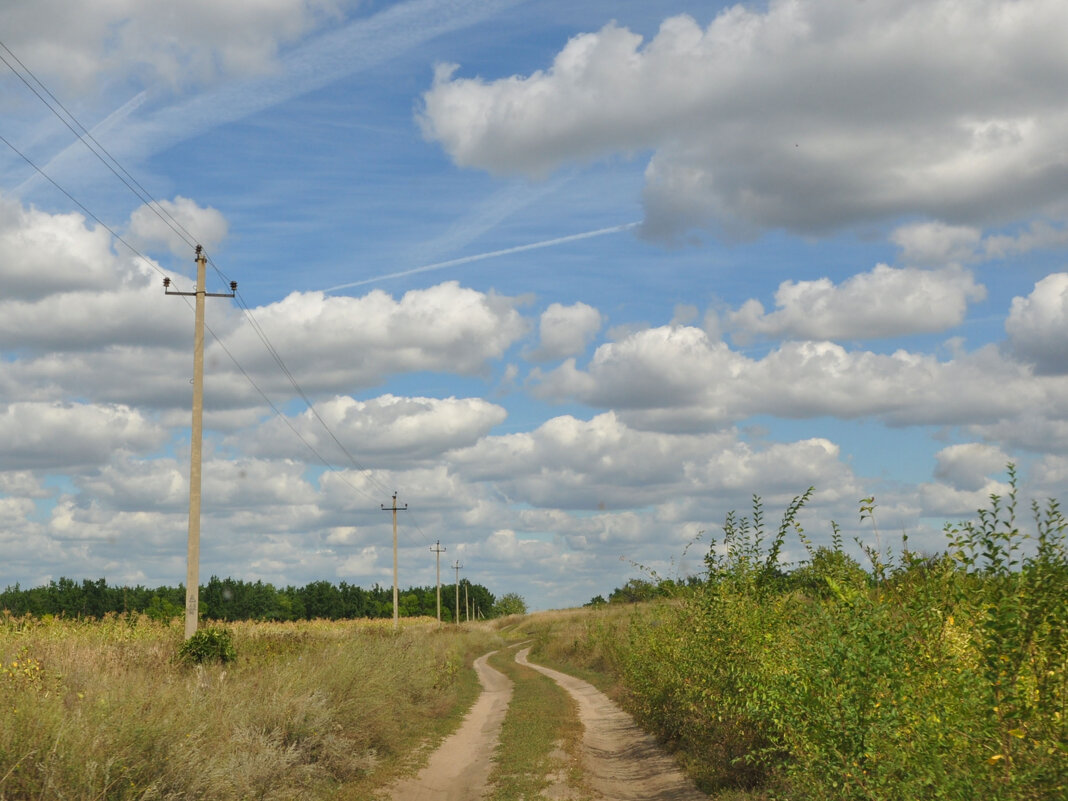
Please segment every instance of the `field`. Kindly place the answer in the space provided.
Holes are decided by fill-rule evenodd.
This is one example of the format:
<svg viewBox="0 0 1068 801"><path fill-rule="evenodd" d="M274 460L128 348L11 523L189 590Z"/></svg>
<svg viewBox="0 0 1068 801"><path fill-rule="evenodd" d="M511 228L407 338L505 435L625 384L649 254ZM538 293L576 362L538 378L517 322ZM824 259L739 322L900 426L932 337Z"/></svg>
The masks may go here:
<svg viewBox="0 0 1068 801"><path fill-rule="evenodd" d="M439 627L428 619L407 620L399 634L384 622L231 623L237 659L229 664L187 665L176 659L183 634L179 623L169 625L138 616L85 620L16 618L7 615L0 626L0 799L226 799L367 798L366 789L386 782L428 740L437 739L456 722L477 693L477 684L467 667L474 656L489 650L498 639L485 628Z"/></svg>

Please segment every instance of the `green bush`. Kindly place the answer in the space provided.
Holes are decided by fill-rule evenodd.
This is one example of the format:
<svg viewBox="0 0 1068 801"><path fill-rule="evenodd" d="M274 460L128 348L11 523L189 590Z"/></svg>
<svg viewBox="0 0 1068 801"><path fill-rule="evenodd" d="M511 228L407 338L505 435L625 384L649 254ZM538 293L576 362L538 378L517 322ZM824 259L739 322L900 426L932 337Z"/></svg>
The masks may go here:
<svg viewBox="0 0 1068 801"><path fill-rule="evenodd" d="M180 646L178 654L180 660L192 664L199 664L207 662L214 662L227 663L235 660L237 655L233 642L232 634L228 629L214 626L208 626L197 631Z"/></svg>
<svg viewBox="0 0 1068 801"><path fill-rule="evenodd" d="M598 644L627 689L626 702L638 719L677 749L702 788L734 798L788 798L792 801L909 801L920 798L953 801L1026 801L1068 797L1068 526L1055 501L1034 509L1034 533L1023 532L1016 519L1016 478L1010 465L1011 492L978 512L978 520L948 527L949 551L926 557L903 548L899 554L862 547L872 564L869 573L843 551L837 527L833 527L832 548L816 548L797 521L808 492L789 503L777 533L766 537L760 498L754 498L752 517L727 516L722 539L709 547L707 581L676 603L637 606L623 633ZM799 537L810 558L787 574L778 557L787 535ZM861 519L874 521L874 498L861 501Z"/></svg>

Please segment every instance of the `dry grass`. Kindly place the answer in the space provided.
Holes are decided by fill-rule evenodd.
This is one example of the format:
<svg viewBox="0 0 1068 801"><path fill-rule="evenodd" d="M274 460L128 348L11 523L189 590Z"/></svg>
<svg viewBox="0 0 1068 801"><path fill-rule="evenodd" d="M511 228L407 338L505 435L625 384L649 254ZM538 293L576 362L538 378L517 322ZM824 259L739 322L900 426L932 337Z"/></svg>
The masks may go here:
<svg viewBox="0 0 1068 801"><path fill-rule="evenodd" d="M423 740L438 738L455 723L478 691L470 671L462 669L478 654L494 646L495 636L487 629L438 628L431 620L407 621L399 633L383 622L238 623L231 626L239 660L226 666L185 667L175 661L182 630L139 617L84 621L16 619L6 615L0 622L0 800L31 798L66 799L288 799L353 795L388 780Z"/></svg>

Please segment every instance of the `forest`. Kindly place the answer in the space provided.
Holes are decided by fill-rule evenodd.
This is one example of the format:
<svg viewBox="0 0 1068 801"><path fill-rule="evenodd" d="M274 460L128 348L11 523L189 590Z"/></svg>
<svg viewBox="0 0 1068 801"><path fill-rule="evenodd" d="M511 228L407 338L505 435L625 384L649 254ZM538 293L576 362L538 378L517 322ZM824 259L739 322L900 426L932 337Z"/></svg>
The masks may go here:
<svg viewBox="0 0 1068 801"><path fill-rule="evenodd" d="M314 581L304 586L276 587L270 583L212 576L207 583L200 586L200 616L207 619L231 622L241 620L286 621L325 619L391 618L393 613L392 588L376 584L368 589L342 581L336 585L324 580ZM104 578L76 580L62 577L42 586L24 590L18 583L0 592L0 609L15 615L86 617L143 613L154 619L167 620L184 614L185 587L110 586ZM467 619L468 604L471 619L488 618L513 611L514 602L502 604L484 585L461 581L459 595L461 620ZM406 588L399 593L399 613L401 617L437 616L437 592L434 586ZM441 586L442 621L451 622L455 619L456 584Z"/></svg>

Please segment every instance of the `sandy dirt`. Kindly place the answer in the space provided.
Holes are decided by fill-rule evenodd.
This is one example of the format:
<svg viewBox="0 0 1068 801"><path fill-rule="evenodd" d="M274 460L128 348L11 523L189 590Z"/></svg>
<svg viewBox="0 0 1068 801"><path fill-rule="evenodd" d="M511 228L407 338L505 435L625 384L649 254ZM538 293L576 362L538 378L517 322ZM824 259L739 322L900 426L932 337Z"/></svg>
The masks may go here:
<svg viewBox="0 0 1068 801"><path fill-rule="evenodd" d="M598 797L607 801L707 801L707 796L699 791L650 735L641 730L630 716L589 683L563 673L529 662L527 658L530 648L517 652L516 660L550 677L571 694L578 704L579 715L585 729L583 740L583 761L586 783Z"/></svg>
<svg viewBox="0 0 1068 801"><path fill-rule="evenodd" d="M473 665L484 690L461 723L461 727L432 754L428 763L417 776L397 782L385 791L384 797L397 801L477 801L485 795L487 781L492 765L492 757L512 693L512 682L504 675L486 664L490 653L478 658Z"/></svg>

